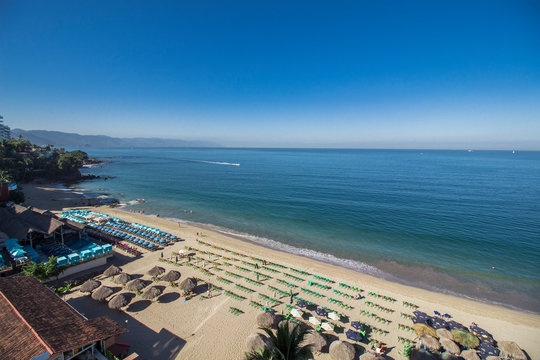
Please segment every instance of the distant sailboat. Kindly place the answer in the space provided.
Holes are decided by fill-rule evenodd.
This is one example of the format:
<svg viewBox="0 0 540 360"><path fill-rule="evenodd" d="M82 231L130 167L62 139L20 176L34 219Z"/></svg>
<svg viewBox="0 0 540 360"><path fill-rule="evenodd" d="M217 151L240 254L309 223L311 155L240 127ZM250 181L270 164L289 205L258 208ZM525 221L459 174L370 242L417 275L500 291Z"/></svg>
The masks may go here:
<svg viewBox="0 0 540 360"><path fill-rule="evenodd" d="M470 149L466 150L470 153L474 151Z"/></svg>
<svg viewBox="0 0 540 360"><path fill-rule="evenodd" d="M513 149L512 154L515 154L517 152L514 150Z"/></svg>

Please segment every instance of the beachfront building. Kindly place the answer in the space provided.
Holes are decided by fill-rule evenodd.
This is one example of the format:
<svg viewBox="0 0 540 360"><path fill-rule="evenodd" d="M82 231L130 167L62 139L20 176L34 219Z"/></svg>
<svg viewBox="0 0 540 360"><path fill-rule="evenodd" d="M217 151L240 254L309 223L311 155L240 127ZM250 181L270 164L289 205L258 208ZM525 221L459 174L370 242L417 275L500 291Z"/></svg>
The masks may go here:
<svg viewBox="0 0 540 360"><path fill-rule="evenodd" d="M0 140L9 140L11 137L10 128L6 125L3 122L3 118L4 117L0 116Z"/></svg>
<svg viewBox="0 0 540 360"><path fill-rule="evenodd" d="M1 331L0 342L0 359L7 360L17 360L30 359L43 360L52 359L56 360L85 359L92 360L96 359L103 360L108 359L102 354L109 353L108 349L116 344L126 344L119 339L119 335L128 331L106 316L94 319L87 319L37 280L31 277L23 276L0 277L0 327Z"/></svg>
<svg viewBox="0 0 540 360"><path fill-rule="evenodd" d="M60 219L50 212L45 210L17 205L12 205L0 209L0 231L4 233L0 246L0 256L4 265L0 270L0 274L4 273L8 274L20 271L21 267L31 261L38 263L46 260L51 256L57 256L57 264L68 267L59 277L69 276L77 272L105 265L108 258L113 256L112 246L108 244L98 244L89 237L85 229L85 224Z"/></svg>

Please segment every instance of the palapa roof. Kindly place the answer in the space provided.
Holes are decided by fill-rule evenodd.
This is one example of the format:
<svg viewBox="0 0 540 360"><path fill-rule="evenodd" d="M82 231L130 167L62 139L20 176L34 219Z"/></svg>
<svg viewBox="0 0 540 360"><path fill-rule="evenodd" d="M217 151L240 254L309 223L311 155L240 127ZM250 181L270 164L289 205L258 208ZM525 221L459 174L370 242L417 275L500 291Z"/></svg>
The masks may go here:
<svg viewBox="0 0 540 360"><path fill-rule="evenodd" d="M108 297L113 294L114 291L110 288L106 286L101 286L101 287L94 291L91 296L92 298L93 299L97 301L102 301L106 299Z"/></svg>
<svg viewBox="0 0 540 360"><path fill-rule="evenodd" d="M194 289L197 285L197 283L196 279L189 277L188 277L181 282L179 286L180 289L186 291L190 291Z"/></svg>
<svg viewBox="0 0 540 360"><path fill-rule="evenodd" d="M161 289L154 286L153 286L149 288L142 294L142 298L144 299L151 300L161 295L162 291Z"/></svg>
<svg viewBox="0 0 540 360"><path fill-rule="evenodd" d="M80 288L79 291L84 292L91 292L100 286L102 284L98 281L93 279L88 279L90 280L85 281Z"/></svg>
<svg viewBox="0 0 540 360"><path fill-rule="evenodd" d="M322 352L324 349L328 344L326 338L316 331L311 331L305 336L304 340L304 344L308 346L313 351L318 352Z"/></svg>
<svg viewBox="0 0 540 360"><path fill-rule="evenodd" d="M506 356L512 357L512 359L521 360L525 360L528 358L525 354L521 349L515 342L511 341L499 341L497 345L502 354Z"/></svg>
<svg viewBox="0 0 540 360"><path fill-rule="evenodd" d="M272 312L266 311L262 311L257 315L256 320L258 326L264 328L273 328L276 323L277 319L276 315Z"/></svg>
<svg viewBox="0 0 540 360"><path fill-rule="evenodd" d="M26 207L14 204L5 208L0 208L0 230L6 233L12 238L25 239L28 233L33 231L45 234L50 234L65 224L50 213L51 212L30 207Z"/></svg>
<svg viewBox="0 0 540 360"><path fill-rule="evenodd" d="M332 358L338 360L354 360L356 353L356 351L353 345L348 342L336 340L330 344L329 351Z"/></svg>
<svg viewBox="0 0 540 360"><path fill-rule="evenodd" d="M179 279L181 276L180 272L174 270L170 270L168 273L163 276L162 276L160 280L169 282L173 282Z"/></svg>
<svg viewBox="0 0 540 360"><path fill-rule="evenodd" d="M88 320L33 277L19 276L12 276L5 278L0 278L0 327L3 331L0 337L0 358L4 360L17 359L29 359L47 353L51 355L56 354L127 332L126 330L108 317L104 317Z"/></svg>
<svg viewBox="0 0 540 360"><path fill-rule="evenodd" d="M119 309L129 304L130 300L130 299L126 294L122 293L117 295L112 299L109 301L108 306L111 309Z"/></svg>
<svg viewBox="0 0 540 360"><path fill-rule="evenodd" d="M147 285L145 281L141 279L135 279L127 283L126 288L127 290L132 291L139 291L143 289Z"/></svg>
<svg viewBox="0 0 540 360"><path fill-rule="evenodd" d="M131 280L131 276L129 274L125 273L120 273L115 277L114 282L118 284L125 284L129 281Z"/></svg>
<svg viewBox="0 0 540 360"><path fill-rule="evenodd" d="M103 275L107 277L114 276L119 274L123 271L121 269L113 265L112 265L104 271Z"/></svg>
<svg viewBox="0 0 540 360"><path fill-rule="evenodd" d="M155 277L160 275L164 273L165 271L165 269L161 267L157 266L152 267L147 273L149 275Z"/></svg>

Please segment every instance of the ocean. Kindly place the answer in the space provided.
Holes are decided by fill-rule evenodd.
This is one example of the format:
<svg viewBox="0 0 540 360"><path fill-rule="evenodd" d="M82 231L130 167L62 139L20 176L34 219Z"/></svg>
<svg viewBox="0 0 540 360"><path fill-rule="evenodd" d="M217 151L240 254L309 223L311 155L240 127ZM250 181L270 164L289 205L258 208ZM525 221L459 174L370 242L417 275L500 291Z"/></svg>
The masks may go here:
<svg viewBox="0 0 540 360"><path fill-rule="evenodd" d="M82 182L76 187L86 193L105 193L120 200L126 208L180 220L199 223L267 246L337 264L393 281L524 310L540 312L540 181L540 152L482 151L282 149L186 148L163 148L107 149L87 148L88 155L108 162L82 171L109 178ZM137 203L143 197L147 202Z"/></svg>

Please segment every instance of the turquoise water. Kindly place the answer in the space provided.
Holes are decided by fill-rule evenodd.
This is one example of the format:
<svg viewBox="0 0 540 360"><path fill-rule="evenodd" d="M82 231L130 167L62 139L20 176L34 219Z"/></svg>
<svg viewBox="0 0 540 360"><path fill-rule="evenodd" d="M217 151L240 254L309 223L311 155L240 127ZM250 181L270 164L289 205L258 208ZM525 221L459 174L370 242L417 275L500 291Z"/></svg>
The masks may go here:
<svg viewBox="0 0 540 360"><path fill-rule="evenodd" d="M106 193L118 198L129 208L168 217L218 226L223 231L240 234L256 242L342 265L391 280L529 310L540 312L540 191L540 152L457 151L261 149L207 149L164 148L160 149L86 149L88 154L111 162L85 171L114 178L84 182L80 185L85 191ZM134 203L137 198L147 199L145 204Z"/></svg>

